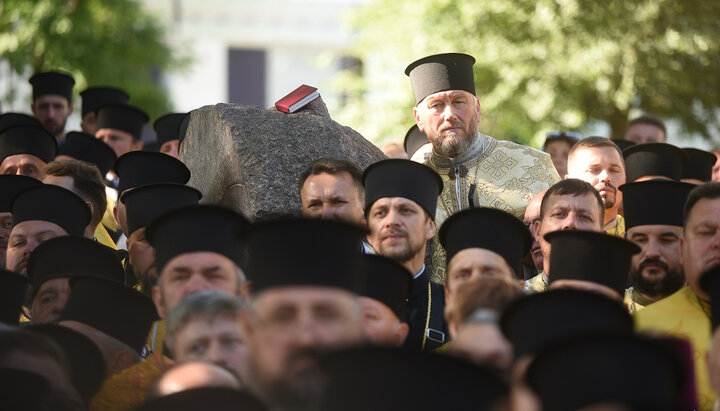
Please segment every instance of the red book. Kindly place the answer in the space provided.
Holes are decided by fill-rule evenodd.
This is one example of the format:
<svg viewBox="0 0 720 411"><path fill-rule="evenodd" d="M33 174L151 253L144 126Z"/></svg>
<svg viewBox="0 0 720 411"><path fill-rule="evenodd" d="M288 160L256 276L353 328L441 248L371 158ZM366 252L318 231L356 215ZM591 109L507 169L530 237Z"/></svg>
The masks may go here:
<svg viewBox="0 0 720 411"><path fill-rule="evenodd" d="M275 107L280 111L287 113L292 113L300 109L320 96L320 95L316 88L304 84L293 91L276 102Z"/></svg>

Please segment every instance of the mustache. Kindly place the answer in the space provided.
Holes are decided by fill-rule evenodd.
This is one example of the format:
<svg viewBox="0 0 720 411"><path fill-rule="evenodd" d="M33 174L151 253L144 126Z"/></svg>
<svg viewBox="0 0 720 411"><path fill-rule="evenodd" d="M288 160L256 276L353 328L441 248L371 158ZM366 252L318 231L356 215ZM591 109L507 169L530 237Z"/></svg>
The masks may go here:
<svg viewBox="0 0 720 411"><path fill-rule="evenodd" d="M458 127L463 128L463 123L458 120L456 120L450 122L450 125L445 126L440 129L440 131L444 131L449 129Z"/></svg>
<svg viewBox="0 0 720 411"><path fill-rule="evenodd" d="M385 231L383 239L393 235L398 235L398 234L402 235L406 237L408 236L408 231L402 228L396 227L395 228L391 228Z"/></svg>
<svg viewBox="0 0 720 411"><path fill-rule="evenodd" d="M667 271L669 270L669 266L664 262L656 258L647 258L640 263L639 268L641 270L645 268L649 265L657 265L661 267L666 271Z"/></svg>

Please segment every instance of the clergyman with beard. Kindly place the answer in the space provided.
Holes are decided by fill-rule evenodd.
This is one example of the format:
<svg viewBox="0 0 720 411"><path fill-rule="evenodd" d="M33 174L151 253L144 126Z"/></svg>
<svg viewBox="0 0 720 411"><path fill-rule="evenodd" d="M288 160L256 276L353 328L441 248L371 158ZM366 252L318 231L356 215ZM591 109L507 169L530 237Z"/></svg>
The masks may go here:
<svg viewBox="0 0 720 411"><path fill-rule="evenodd" d="M458 53L447 53L424 57L410 64L404 72L410 77L416 102L413 112L419 130L426 134L433 146L433 153L425 163L443 178L444 188L439 198L435 222L439 228L446 218L460 210L479 206L496 208L509 212L522 220L526 207L535 194L560 180L549 155L538 150L508 141L500 140L478 133L478 126L482 114L479 100L476 96L473 68L475 60L472 56ZM446 264L444 251L436 235L432 245L432 267L431 280L440 284L444 282Z"/></svg>
<svg viewBox="0 0 720 411"><path fill-rule="evenodd" d="M367 239L377 254L396 260L409 271L413 279L413 284L406 311L406 320L410 328L404 346L411 349L427 351L437 348L445 342L447 333L444 318L444 292L442 286L430 281L429 268L425 264L427 242L435 235L435 223L434 218L437 205L437 197L442 188L442 180L430 167L409 160L391 159L378 162L368 167L363 174L363 181L365 188L365 209L369 232Z"/></svg>
<svg viewBox="0 0 720 411"><path fill-rule="evenodd" d="M69 74L55 71L51 71L34 74L29 80L33 89L33 102L31 106L32 112L42 124L44 128L54 136L58 143L62 142L65 137L65 130L67 119L74 111L74 107L72 100L73 88L75 84L74 80Z"/></svg>
<svg viewBox="0 0 720 411"><path fill-rule="evenodd" d="M632 313L639 310L674 293L685 285L685 279L681 249L681 241L683 237L683 208L688 195L695 185L674 181L653 180L626 184L620 187L624 198L625 222L627 231L626 238L640 247L642 251L632 258L631 275L633 286L626 290L625 301Z"/></svg>

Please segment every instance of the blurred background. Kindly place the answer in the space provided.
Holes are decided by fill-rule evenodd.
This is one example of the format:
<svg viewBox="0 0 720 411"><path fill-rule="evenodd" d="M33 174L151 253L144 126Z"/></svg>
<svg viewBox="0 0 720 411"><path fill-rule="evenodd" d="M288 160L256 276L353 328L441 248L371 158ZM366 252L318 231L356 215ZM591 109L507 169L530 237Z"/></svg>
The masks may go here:
<svg viewBox="0 0 720 411"><path fill-rule="evenodd" d="M411 62L426 55L445 52L463 52L475 56L475 81L483 112L480 128L482 133L539 147L548 131L561 130L621 138L630 119L646 112L658 116L668 124L668 143L705 148L720 146L720 2L701 0L605 0L323 0L0 0L0 111L30 112L31 90L27 80L33 72L60 68L74 74L77 92L96 85L120 86L130 92L131 102L149 112L152 120L169 111L188 111L206 105L226 102L267 107L302 83L318 87L334 121L352 127L376 144L401 140L412 123L412 89L403 69ZM66 129L79 129L80 98L75 99L76 111ZM148 126L148 140L155 139Z"/></svg>

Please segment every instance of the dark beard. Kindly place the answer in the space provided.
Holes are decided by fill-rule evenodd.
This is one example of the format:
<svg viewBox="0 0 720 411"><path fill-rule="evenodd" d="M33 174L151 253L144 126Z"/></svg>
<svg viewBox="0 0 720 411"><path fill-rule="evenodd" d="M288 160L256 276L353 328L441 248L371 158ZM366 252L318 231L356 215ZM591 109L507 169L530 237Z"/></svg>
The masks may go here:
<svg viewBox="0 0 720 411"><path fill-rule="evenodd" d="M685 277L684 273L681 269L671 268L665 263L656 259L646 259L637 267L632 268L630 273L633 283L633 287L639 292L651 298L667 297L684 286L685 282ZM663 278L656 282L648 282L642 275L642 271L644 267L644 263L653 263L662 266L666 273Z"/></svg>
<svg viewBox="0 0 720 411"><path fill-rule="evenodd" d="M261 383L262 387L254 387L261 391L260 396L271 409L277 411L311 411L319 409L323 388L325 384L322 375L317 365L303 370L292 376L286 376L278 380ZM296 357L309 356L317 358L318 352L311 350L303 350L294 354L289 358L288 363L292 361ZM256 380L258 374L253 361L250 361L250 370Z"/></svg>

